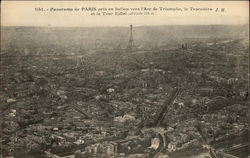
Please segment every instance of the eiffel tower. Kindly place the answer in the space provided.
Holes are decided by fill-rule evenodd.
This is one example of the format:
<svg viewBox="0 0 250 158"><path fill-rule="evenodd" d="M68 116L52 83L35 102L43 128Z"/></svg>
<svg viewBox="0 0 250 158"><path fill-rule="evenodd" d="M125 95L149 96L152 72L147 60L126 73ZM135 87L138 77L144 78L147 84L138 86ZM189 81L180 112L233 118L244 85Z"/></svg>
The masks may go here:
<svg viewBox="0 0 250 158"><path fill-rule="evenodd" d="M132 31L132 23L130 26L130 37L129 42L127 48L128 51L133 51L134 47L134 43Z"/></svg>

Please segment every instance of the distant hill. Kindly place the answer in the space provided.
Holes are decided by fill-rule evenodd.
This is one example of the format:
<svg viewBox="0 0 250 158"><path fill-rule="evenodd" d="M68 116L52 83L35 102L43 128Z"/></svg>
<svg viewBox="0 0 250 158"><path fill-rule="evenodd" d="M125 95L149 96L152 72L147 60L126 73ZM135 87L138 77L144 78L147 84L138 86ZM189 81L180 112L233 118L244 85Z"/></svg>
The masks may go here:
<svg viewBox="0 0 250 158"><path fill-rule="evenodd" d="M27 49L29 54L30 51L34 51L38 53L51 52L49 53L58 52L63 52L67 53L82 52L87 49L115 48L118 47L125 48L127 45L129 37L129 27L95 27L91 28L85 27L84 28L78 27L69 27L67 28L59 27L1 27L1 43L2 53L10 48L20 50ZM213 42L219 39L233 39L248 38L248 25L239 25L235 26L227 25L216 25L192 26L176 25L170 26L144 26L134 27L133 31L134 39L136 46L142 48L148 48L164 46L165 47L182 43L203 42Z"/></svg>

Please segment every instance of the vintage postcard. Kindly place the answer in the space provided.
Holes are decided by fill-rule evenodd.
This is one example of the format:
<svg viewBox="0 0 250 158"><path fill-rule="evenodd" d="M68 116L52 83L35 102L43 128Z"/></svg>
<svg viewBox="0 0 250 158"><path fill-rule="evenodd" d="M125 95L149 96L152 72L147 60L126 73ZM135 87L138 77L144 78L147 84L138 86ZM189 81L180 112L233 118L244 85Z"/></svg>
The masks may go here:
<svg viewBox="0 0 250 158"><path fill-rule="evenodd" d="M249 145L249 1L129 1L1 1L0 100L0 158L250 158Z"/></svg>

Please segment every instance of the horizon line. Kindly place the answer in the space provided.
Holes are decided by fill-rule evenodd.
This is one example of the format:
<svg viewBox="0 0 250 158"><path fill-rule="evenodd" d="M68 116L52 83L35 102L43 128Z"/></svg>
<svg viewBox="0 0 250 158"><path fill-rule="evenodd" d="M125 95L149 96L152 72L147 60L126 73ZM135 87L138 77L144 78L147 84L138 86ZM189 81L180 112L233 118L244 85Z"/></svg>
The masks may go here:
<svg viewBox="0 0 250 158"><path fill-rule="evenodd" d="M170 24L154 25L136 25L132 24L134 28L135 27L150 27L167 26L240 26L249 25L249 23L245 23L247 24ZM44 26L26 25L1 25L1 27L40 27L53 28L57 27L62 28L74 28L72 27L77 28L75 27L82 28L89 28L94 27L92 28L97 27L95 28L102 27L129 27L130 24L126 25L121 25L123 26L119 25L109 26L110 25L106 26L105 25L103 26L48 26L44 25Z"/></svg>

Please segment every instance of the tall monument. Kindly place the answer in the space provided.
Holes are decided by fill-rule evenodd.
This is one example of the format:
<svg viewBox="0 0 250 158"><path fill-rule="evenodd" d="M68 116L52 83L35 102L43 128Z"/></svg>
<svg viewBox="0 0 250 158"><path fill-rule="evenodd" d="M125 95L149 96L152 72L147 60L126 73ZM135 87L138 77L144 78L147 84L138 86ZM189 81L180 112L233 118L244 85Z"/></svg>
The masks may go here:
<svg viewBox="0 0 250 158"><path fill-rule="evenodd" d="M129 42L127 48L128 51L132 51L134 48L134 44L133 35L133 31L132 33L133 29L132 31L133 28L131 23L130 28L130 37Z"/></svg>

